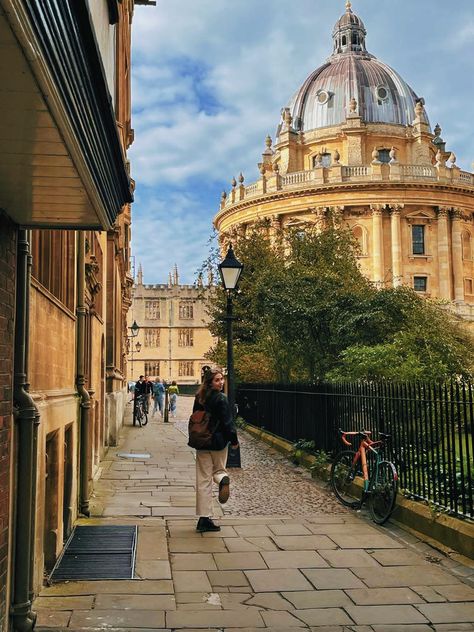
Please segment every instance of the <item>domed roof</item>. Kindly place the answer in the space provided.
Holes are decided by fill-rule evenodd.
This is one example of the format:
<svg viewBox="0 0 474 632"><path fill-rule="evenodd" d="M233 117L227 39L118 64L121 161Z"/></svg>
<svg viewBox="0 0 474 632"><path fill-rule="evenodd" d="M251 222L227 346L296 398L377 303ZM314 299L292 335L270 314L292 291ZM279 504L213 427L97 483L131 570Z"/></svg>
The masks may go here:
<svg viewBox="0 0 474 632"><path fill-rule="evenodd" d="M367 123L384 123L404 125L410 125L415 117L415 104L420 100L412 89L400 76L396 71L367 52L365 45L366 29L361 19L352 12L351 3L347 1L345 14L339 19L333 30L334 50L328 61L313 72L293 96L286 109L292 115L294 129L305 131L344 123L349 112L349 105L352 99L357 101L356 113Z"/></svg>

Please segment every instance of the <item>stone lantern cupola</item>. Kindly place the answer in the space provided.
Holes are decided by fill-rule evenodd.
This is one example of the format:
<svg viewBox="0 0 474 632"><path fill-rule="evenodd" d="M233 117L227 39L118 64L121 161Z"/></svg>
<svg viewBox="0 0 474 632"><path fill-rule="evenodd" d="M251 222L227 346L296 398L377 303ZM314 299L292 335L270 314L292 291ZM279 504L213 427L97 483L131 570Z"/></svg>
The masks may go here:
<svg viewBox="0 0 474 632"><path fill-rule="evenodd" d="M346 11L336 23L333 30L334 54L348 53L350 52L363 54L367 53L365 45L365 37L367 32L361 19L353 13L351 2L347 0L346 5Z"/></svg>

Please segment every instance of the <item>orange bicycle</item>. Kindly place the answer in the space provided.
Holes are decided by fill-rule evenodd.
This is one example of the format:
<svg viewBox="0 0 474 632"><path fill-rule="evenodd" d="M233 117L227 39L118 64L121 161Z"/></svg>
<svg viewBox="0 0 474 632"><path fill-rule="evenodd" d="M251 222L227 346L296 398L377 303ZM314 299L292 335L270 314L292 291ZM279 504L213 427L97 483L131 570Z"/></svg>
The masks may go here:
<svg viewBox="0 0 474 632"><path fill-rule="evenodd" d="M354 431L348 432L338 429L342 441L347 447L352 445L346 437L351 436L361 439L357 453L354 449L341 451L334 460L331 468L330 481L333 491L340 502L346 506L358 509L367 501L372 519L378 524L383 524L391 515L395 507L398 479L396 468L392 462L382 459L381 450L390 438L389 434L379 433L379 439L374 441L370 437L371 431Z"/></svg>

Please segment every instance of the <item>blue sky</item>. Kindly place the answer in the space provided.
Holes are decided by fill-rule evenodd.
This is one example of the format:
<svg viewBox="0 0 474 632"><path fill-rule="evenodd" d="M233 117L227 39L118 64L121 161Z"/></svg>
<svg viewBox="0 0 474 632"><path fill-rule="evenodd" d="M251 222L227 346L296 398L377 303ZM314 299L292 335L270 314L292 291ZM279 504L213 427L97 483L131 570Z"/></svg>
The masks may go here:
<svg viewBox="0 0 474 632"><path fill-rule="evenodd" d="M129 153L136 186L132 231L132 251L137 265L142 262L145 283L166 283L170 269L177 263L182 283L194 283L196 270L207 256L207 243L223 189L229 190L231 179L242 171L248 184L256 180L266 134L274 136L282 108L308 75L327 59L332 49L332 27L345 9L345 0L200 0L159 0L156 7L136 7L133 28L132 98L135 141ZM353 11L363 19L367 30L367 50L398 71L419 96L423 96L432 126L439 122L448 149L454 151L460 168L471 171L474 158L473 114L474 104L474 1L458 0L449 3L438 0L353 0Z"/></svg>

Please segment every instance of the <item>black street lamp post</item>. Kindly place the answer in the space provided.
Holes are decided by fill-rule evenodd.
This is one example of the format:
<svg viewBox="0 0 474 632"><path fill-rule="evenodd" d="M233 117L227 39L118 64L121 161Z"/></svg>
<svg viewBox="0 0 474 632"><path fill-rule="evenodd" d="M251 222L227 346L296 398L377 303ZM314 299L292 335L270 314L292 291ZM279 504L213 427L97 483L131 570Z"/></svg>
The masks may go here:
<svg viewBox="0 0 474 632"><path fill-rule="evenodd" d="M235 390L234 367L233 344L233 295L236 291L244 265L236 259L231 244L225 258L218 266L222 283L227 295L226 314L225 319L227 323L227 393L230 407L234 418L236 413L235 406ZM240 449L234 451L230 449L227 465L230 467L240 467Z"/></svg>
<svg viewBox="0 0 474 632"><path fill-rule="evenodd" d="M131 333L127 337L127 342L130 350L130 340L137 337L140 328L135 319L133 323L129 328ZM133 367L134 357L133 359L134 349L133 345L132 343L130 352L131 354L131 376L133 380ZM141 343L137 342L135 346L136 352L139 353L141 349Z"/></svg>

